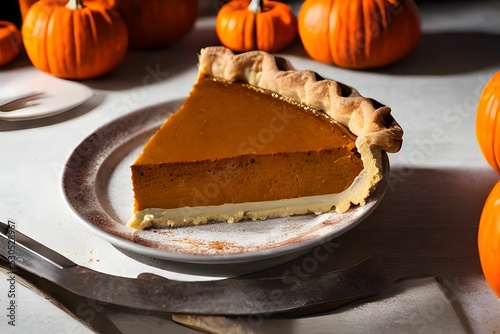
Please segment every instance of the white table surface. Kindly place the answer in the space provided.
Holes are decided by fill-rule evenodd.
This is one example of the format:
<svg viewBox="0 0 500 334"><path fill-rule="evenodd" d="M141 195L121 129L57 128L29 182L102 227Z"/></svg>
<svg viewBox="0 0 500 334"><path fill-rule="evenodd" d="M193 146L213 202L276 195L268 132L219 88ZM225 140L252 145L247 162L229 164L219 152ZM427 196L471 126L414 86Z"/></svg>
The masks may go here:
<svg viewBox="0 0 500 334"><path fill-rule="evenodd" d="M386 297L382 296L324 316L294 320L261 320L250 323L256 332L317 333L461 333L500 333L500 301L489 288L482 274L476 244L478 220L484 201L494 183L500 178L489 167L480 152L475 137L475 111L479 95L487 79L500 69L500 1L418 2L422 15L423 36L418 48L410 57L391 67L374 71L353 71L315 62L306 55L299 43L282 52L299 69L309 69L357 88L361 93L391 106L395 117L405 130L404 144L400 152L390 156L391 172L388 192L375 213L357 227L332 241L336 251L326 261L316 262L318 270L324 270L367 255L374 255L392 267L403 267L440 277L440 285L433 279L409 281ZM128 53L123 63L109 75L99 79L80 82L93 90L94 96L82 105L59 115L43 119L18 122L0 121L0 222L14 221L17 228L80 265L111 274L132 277L146 271L181 280L204 280L212 277L172 271L132 259L92 233L74 214L65 202L61 187L61 175L66 160L80 142L99 127L131 111L186 96L196 78L196 54L201 47L218 44L214 29L214 9L209 2L193 30L175 46L159 50ZM18 284L16 327L7 324L8 284L6 276L0 276L0 333L87 333L91 331L48 301ZM194 333L165 320L121 313L113 320L124 333L154 332L173 333ZM9 86L8 78L17 71L35 71L24 55L0 72L0 86ZM313 254L309 253L293 261L296 266L304 266ZM143 78L155 70L158 75L145 86Z"/></svg>

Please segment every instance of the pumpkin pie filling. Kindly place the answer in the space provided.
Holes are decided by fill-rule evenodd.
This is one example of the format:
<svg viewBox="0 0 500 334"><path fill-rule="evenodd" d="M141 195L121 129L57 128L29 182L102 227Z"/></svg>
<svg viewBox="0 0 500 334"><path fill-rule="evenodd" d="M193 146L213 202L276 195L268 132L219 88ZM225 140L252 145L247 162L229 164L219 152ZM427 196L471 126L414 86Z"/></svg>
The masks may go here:
<svg viewBox="0 0 500 334"><path fill-rule="evenodd" d="M350 131L347 125L337 121L325 112L275 91L250 82L213 74L203 69L202 62L199 77L190 94L178 111L171 115L145 146L142 152L131 167L135 204L135 214L128 225L138 229L153 227L175 227L221 221L238 221L244 219L263 219L310 213L322 213L334 208L340 212L346 211L352 204L361 204L380 177L378 157L374 161L365 159L357 146L358 137ZM207 48L213 51L228 53L224 48ZM360 196L358 188L361 183L363 190ZM343 193L351 194L345 199Z"/></svg>

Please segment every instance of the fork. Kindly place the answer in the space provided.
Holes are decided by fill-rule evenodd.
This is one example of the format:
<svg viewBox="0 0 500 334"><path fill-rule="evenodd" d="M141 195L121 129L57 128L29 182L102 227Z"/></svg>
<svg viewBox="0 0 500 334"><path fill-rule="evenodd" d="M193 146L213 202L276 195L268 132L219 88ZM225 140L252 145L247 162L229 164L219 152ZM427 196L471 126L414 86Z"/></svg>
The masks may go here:
<svg viewBox="0 0 500 334"><path fill-rule="evenodd" d="M7 107L7 109L5 110L0 110L5 112L14 110L9 106L12 104L16 104L20 102L28 102L43 95L45 93L37 91L31 91L33 92L24 93L11 96L3 98L0 98L0 108L4 108Z"/></svg>

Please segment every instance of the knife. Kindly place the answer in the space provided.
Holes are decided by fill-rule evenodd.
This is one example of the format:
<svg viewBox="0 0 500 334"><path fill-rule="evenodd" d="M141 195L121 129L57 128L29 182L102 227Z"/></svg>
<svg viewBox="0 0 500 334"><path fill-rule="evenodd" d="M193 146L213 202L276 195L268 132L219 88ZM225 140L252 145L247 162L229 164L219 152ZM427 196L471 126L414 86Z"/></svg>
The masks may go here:
<svg viewBox="0 0 500 334"><path fill-rule="evenodd" d="M154 274L144 273L135 278L121 277L98 272L76 264L60 254L50 249L20 232L11 226L0 222L0 254L6 261L11 271L29 280L46 288L52 285L64 290L70 295L94 301L109 308L113 308L145 314L164 315L178 314L239 316L246 315L262 315L280 317L295 317L328 311L343 304L379 293L390 287L397 279L381 273L380 266L372 257L351 267L330 272L292 277L273 277L259 278L253 273L251 278L243 276L211 281L188 282L168 279Z"/></svg>

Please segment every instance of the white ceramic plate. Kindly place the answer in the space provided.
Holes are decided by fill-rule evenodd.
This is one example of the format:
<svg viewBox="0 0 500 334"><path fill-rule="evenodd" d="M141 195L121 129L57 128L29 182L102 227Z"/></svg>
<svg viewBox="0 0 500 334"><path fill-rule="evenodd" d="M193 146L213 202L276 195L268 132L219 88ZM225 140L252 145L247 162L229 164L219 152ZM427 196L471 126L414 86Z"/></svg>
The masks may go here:
<svg viewBox="0 0 500 334"><path fill-rule="evenodd" d="M66 164L62 181L64 194L69 204L79 217L98 235L121 249L153 258L186 263L205 264L223 264L240 263L295 255L302 253L313 247L330 240L356 226L374 210L383 196L387 185L385 181L380 184L365 206L354 208L343 214L332 212L320 215L308 215L262 221L251 221L235 223L222 223L172 229L156 229L137 231L125 225L133 211L133 199L130 166L141 151L146 142L172 112L176 111L182 102L179 100L137 111L116 120L100 128L87 138L73 151ZM387 180L389 167L386 154L384 156L385 174Z"/></svg>
<svg viewBox="0 0 500 334"><path fill-rule="evenodd" d="M3 81L0 90L0 99L30 93L36 93L35 95L10 104L5 107L0 107L0 120L15 121L20 121L36 119L52 116L71 109L83 103L90 98L93 94L92 90L86 86L76 82L67 80L60 79L40 71L32 67L28 67L21 69L17 69L11 73L7 72L3 73Z"/></svg>

